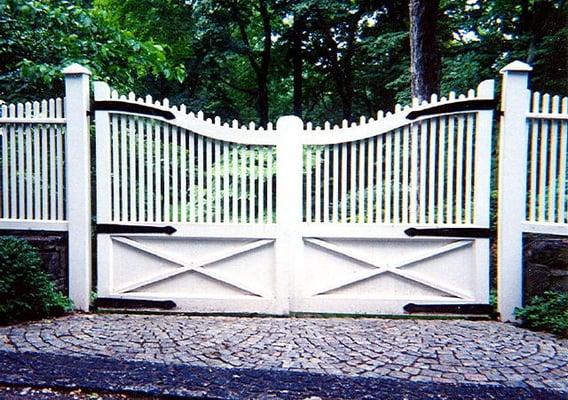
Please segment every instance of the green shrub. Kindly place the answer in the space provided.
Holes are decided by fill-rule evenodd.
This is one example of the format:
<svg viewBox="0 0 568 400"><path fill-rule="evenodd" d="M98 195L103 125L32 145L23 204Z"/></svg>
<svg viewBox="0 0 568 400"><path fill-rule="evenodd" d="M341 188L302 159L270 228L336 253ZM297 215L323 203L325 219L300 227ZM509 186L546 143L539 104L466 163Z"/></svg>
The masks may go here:
<svg viewBox="0 0 568 400"><path fill-rule="evenodd" d="M548 331L564 337L568 337L568 293L547 291L543 296L536 296L532 298L527 306L523 308L515 310L515 316L523 320L524 325L531 329Z"/></svg>
<svg viewBox="0 0 568 400"><path fill-rule="evenodd" d="M48 274L41 269L41 261L36 250L24 240L8 236L0 238L0 324L6 324L14 321L36 319L44 317L61 315L71 309L71 301L58 291L56 289Z"/></svg>

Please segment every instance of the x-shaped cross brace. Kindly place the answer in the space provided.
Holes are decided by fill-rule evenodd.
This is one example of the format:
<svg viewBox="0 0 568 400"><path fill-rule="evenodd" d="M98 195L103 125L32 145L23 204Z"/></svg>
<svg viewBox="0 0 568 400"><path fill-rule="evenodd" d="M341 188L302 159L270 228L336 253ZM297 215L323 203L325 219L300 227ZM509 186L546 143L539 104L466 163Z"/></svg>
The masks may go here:
<svg viewBox="0 0 568 400"><path fill-rule="evenodd" d="M411 272L399 269L402 267L413 264L462 248L473 245L473 240L466 240L456 241L435 249L424 251L393 263L377 263L377 260L373 259L350 250L317 238L304 238L305 241L317 247L323 248L340 255L372 267L373 268L353 275L339 283L335 283L323 289L318 289L312 296L321 295L356 283L361 282L388 272L407 279L446 293L459 298L470 299L470 295L442 284L437 283Z"/></svg>
<svg viewBox="0 0 568 400"><path fill-rule="evenodd" d="M230 258L272 243L274 239L265 239L259 240L226 250L221 251L197 260L188 262L163 251L128 238L119 236L113 238L113 240L175 265L180 266L177 269L160 274L146 280L124 287L119 290L120 293L126 293L179 275L191 271L193 271L225 284L229 285L259 297L270 297L271 294L263 290L249 286L239 280L222 275L205 268L205 266Z"/></svg>

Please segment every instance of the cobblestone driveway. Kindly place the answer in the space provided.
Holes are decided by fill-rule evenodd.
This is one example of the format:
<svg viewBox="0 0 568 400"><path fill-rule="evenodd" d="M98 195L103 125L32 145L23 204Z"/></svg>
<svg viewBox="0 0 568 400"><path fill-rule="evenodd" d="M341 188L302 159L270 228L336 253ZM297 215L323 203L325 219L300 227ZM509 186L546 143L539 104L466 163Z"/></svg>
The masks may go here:
<svg viewBox="0 0 568 400"><path fill-rule="evenodd" d="M456 320L396 320L361 318L256 318L94 314L70 316L57 320L0 328L0 351L13 353L38 352L59 355L103 356L126 360L213 367L283 370L365 377L388 377L419 382L494 384L550 389L568 392L568 341L557 339L550 335L532 332L509 325L493 322L476 322Z"/></svg>

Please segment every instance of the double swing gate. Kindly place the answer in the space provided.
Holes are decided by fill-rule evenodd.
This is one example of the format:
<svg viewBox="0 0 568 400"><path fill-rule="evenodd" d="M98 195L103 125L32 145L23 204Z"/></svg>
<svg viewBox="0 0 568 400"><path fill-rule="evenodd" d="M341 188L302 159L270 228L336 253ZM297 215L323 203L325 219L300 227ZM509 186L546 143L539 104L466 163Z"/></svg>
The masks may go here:
<svg viewBox="0 0 568 400"><path fill-rule="evenodd" d="M0 106L0 232L68 232L69 295L78 309L89 310L92 279L91 233L96 231L96 288L99 304L169 308L178 311L210 313L263 313L268 314L311 313L394 314L419 311L488 311L489 285L490 191L493 119L496 108L493 81L485 81L465 95L432 99L349 125L314 127L296 117L281 117L275 125L260 128L223 123L147 97L121 96L101 82L95 82L94 107L91 111L89 70L77 64L65 68L65 99ZM497 308L503 320L513 320L513 310L523 304L522 236L526 232L568 236L568 97L551 96L528 90L529 65L516 61L504 67L499 127L496 242ZM91 181L89 117L95 117L96 191ZM96 216L91 214L91 194L96 192Z"/></svg>
<svg viewBox="0 0 568 400"><path fill-rule="evenodd" d="M135 301L190 312L287 314L291 312L340 313L401 313L408 304L486 304L489 296L489 204L492 120L495 106L493 81L485 81L465 96L436 99L401 109L350 125L314 127L295 117L282 117L275 126L260 127L222 124L219 119L210 120L164 102L119 95L102 82L95 82L98 297L126 302Z"/></svg>

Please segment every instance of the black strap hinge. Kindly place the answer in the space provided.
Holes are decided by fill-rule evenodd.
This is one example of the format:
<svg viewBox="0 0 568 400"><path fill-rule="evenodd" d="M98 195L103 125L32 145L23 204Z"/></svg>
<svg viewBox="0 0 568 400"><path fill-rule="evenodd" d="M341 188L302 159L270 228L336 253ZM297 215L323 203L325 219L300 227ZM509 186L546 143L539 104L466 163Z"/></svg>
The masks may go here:
<svg viewBox="0 0 568 400"><path fill-rule="evenodd" d="M126 112L145 115L148 116L154 116L161 117L167 120L175 119L175 115L170 111L142 104L135 104L122 101L112 100L106 100L102 101L94 101L94 109L101 111Z"/></svg>
<svg viewBox="0 0 568 400"><path fill-rule="evenodd" d="M164 233L170 235L177 231L174 227L170 226L161 226L139 225L106 224L96 224L96 234L124 234L147 233Z"/></svg>
<svg viewBox="0 0 568 400"><path fill-rule="evenodd" d="M421 117L438 114L461 112L472 112L484 110L494 110L497 106L497 101L489 99L476 99L472 100L468 100L438 105L423 109L409 112L406 118L409 120L413 120Z"/></svg>
<svg viewBox="0 0 568 400"><path fill-rule="evenodd" d="M489 228L409 228L404 231L407 236L414 237L419 236L442 237L451 237L474 238L490 238L494 235L494 231Z"/></svg>

